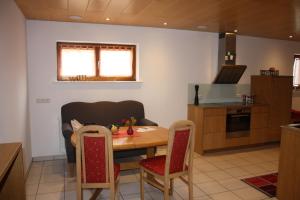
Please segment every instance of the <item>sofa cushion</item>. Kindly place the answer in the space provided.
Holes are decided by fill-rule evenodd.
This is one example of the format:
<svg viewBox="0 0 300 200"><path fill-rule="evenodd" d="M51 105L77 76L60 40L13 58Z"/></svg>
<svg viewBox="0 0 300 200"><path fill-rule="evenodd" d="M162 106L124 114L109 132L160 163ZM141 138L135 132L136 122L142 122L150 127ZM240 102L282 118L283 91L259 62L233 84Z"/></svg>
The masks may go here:
<svg viewBox="0 0 300 200"><path fill-rule="evenodd" d="M138 120L144 118L144 108L142 103L135 101L129 101L113 102L103 101L101 102L90 103L80 102L74 102L66 104L61 108L62 123L70 123L71 119L76 119L82 123L86 125L87 124L94 124L106 126L116 123L120 125L123 119L127 119L134 116Z"/></svg>

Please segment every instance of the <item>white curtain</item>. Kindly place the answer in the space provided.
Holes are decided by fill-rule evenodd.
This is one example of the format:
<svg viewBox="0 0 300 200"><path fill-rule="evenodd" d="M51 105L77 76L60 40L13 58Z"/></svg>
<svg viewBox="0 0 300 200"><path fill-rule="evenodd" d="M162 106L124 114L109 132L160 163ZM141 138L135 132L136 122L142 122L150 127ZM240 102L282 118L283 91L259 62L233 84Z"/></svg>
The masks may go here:
<svg viewBox="0 0 300 200"><path fill-rule="evenodd" d="M95 50L93 49L85 49L63 48L61 52L61 76L75 76L79 75L94 76L96 75L95 58Z"/></svg>
<svg viewBox="0 0 300 200"><path fill-rule="evenodd" d="M300 85L300 58L298 58L296 57L294 61L293 72L293 86L297 87L298 86Z"/></svg>

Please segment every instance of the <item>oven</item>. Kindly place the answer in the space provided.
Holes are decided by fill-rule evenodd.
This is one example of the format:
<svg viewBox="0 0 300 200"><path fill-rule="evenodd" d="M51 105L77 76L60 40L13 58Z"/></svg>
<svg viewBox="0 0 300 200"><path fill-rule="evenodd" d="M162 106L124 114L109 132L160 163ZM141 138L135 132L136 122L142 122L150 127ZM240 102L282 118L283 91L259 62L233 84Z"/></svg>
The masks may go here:
<svg viewBox="0 0 300 200"><path fill-rule="evenodd" d="M250 132L251 111L251 108L249 107L241 107L243 108L237 107L238 108L231 107L233 108L227 108L226 125L226 134L227 138L232 138L249 136Z"/></svg>

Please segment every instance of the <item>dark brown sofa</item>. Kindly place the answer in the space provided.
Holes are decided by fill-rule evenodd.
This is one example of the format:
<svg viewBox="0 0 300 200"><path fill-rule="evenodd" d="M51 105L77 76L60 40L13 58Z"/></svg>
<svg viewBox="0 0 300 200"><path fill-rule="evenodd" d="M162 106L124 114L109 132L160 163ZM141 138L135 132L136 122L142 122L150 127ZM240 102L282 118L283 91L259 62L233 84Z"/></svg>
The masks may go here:
<svg viewBox="0 0 300 200"><path fill-rule="evenodd" d="M147 126L157 126L157 123L151 121L145 118L144 107L142 103L136 101L128 100L129 101L114 102L104 101L92 103L80 102L73 102L63 105L61 109L62 127L62 132L65 139L65 145L68 162L75 162L75 149L71 143L70 138L73 131L70 121L74 119L78 120L81 123L86 125L91 124L103 125L108 127L112 124L121 124L122 119L127 119L133 116L137 121L136 125ZM115 158L120 158L136 156L146 154L146 149L138 149L136 150L129 150L117 152L114 155Z"/></svg>

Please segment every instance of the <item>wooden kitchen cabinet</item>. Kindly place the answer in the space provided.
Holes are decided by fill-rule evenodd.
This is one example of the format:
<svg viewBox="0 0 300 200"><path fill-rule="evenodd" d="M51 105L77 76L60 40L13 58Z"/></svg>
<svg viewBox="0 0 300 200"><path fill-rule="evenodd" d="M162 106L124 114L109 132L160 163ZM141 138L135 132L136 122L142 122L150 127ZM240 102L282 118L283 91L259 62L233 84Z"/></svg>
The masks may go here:
<svg viewBox="0 0 300 200"><path fill-rule="evenodd" d="M225 144L226 132L226 107L218 108L206 108L199 106L192 105L188 105L188 119L194 122L196 127L195 128L195 152L202 154L204 150L210 150L214 149L223 148Z"/></svg>
<svg viewBox="0 0 300 200"><path fill-rule="evenodd" d="M255 102L258 103L270 105L269 106L268 129L265 136L265 141L279 141L281 136L280 126L288 124L291 122L291 115L292 93L292 76L251 76L251 95L255 95Z"/></svg>
<svg viewBox="0 0 300 200"><path fill-rule="evenodd" d="M268 142L267 134L269 118L269 106L260 104L244 105L241 103L236 103L236 105L222 103L218 104L205 104L197 106L193 105L188 105L188 119L195 123L195 152L202 154L205 151L235 147ZM249 134L241 137L227 137L226 130L226 124L227 112L228 108L247 108L251 107L251 111L250 127Z"/></svg>
<svg viewBox="0 0 300 200"><path fill-rule="evenodd" d="M22 145L19 143L6 143L4 144L0 144L0 200L26 200L25 191L25 184L23 162Z"/></svg>
<svg viewBox="0 0 300 200"><path fill-rule="evenodd" d="M300 129L292 126L286 126L282 127L282 133L280 149L279 168L278 172L277 195L278 200L300 200L300 189L299 191L300 180Z"/></svg>
<svg viewBox="0 0 300 200"><path fill-rule="evenodd" d="M250 144L254 144L268 142L267 133L268 129L269 113L269 107L267 106L253 106L251 110L251 115L250 134L250 140L249 142Z"/></svg>

